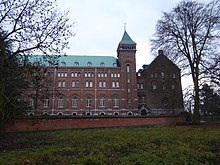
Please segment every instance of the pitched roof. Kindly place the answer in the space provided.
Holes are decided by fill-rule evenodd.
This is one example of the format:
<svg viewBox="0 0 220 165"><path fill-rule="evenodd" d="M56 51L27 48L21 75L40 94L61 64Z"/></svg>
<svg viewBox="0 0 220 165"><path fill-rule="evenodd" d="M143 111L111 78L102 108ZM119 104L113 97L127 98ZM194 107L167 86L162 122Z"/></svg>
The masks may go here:
<svg viewBox="0 0 220 165"><path fill-rule="evenodd" d="M125 31L123 35L122 39L119 44L136 44L131 38L126 31Z"/></svg>
<svg viewBox="0 0 220 165"><path fill-rule="evenodd" d="M94 67L117 67L117 58L116 58L112 56L87 56L73 55L69 55L67 56L63 56L59 57L57 63L58 61L58 66L78 66L85 67L89 66ZM40 61L44 64L43 65L49 66L50 64L49 60L45 58L41 55L36 55L30 58L31 62L36 62Z"/></svg>

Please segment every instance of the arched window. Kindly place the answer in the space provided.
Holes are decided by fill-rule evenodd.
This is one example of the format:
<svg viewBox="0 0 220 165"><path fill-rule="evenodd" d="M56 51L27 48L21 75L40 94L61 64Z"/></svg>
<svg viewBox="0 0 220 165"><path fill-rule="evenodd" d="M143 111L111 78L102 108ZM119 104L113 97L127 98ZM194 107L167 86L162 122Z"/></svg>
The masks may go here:
<svg viewBox="0 0 220 165"><path fill-rule="evenodd" d="M76 83L76 87L79 88L79 81L77 79Z"/></svg>
<svg viewBox="0 0 220 165"><path fill-rule="evenodd" d="M126 68L126 72L129 73L130 71L130 65L127 65Z"/></svg>
<svg viewBox="0 0 220 165"><path fill-rule="evenodd" d="M161 78L165 78L164 72L161 72Z"/></svg>
<svg viewBox="0 0 220 165"><path fill-rule="evenodd" d="M106 83L107 82L103 81L103 87L106 87Z"/></svg>
<svg viewBox="0 0 220 165"><path fill-rule="evenodd" d="M76 86L76 85L75 81L72 81L72 87L75 88Z"/></svg>
<svg viewBox="0 0 220 165"><path fill-rule="evenodd" d="M92 66L92 62L89 61L87 64L87 66Z"/></svg>
<svg viewBox="0 0 220 165"><path fill-rule="evenodd" d="M66 66L66 62L62 61L61 64L61 66Z"/></svg>
<svg viewBox="0 0 220 165"><path fill-rule="evenodd" d="M105 66L105 64L106 63L102 62L101 61L100 66Z"/></svg>
<svg viewBox="0 0 220 165"><path fill-rule="evenodd" d="M79 62L75 61L77 62L74 62L75 67L76 66L79 66Z"/></svg>
<svg viewBox="0 0 220 165"><path fill-rule="evenodd" d="M102 83L103 82L99 81L99 87L102 87Z"/></svg>
<svg viewBox="0 0 220 165"><path fill-rule="evenodd" d="M155 90L157 89L157 87L156 83L152 83L152 89Z"/></svg>

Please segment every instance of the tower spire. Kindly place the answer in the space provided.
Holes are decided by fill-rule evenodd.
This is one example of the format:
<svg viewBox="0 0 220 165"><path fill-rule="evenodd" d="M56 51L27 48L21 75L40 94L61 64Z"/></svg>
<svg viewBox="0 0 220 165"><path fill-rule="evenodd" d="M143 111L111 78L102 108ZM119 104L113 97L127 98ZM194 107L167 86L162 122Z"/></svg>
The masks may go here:
<svg viewBox="0 0 220 165"><path fill-rule="evenodd" d="M126 31L126 22L124 22L124 31Z"/></svg>

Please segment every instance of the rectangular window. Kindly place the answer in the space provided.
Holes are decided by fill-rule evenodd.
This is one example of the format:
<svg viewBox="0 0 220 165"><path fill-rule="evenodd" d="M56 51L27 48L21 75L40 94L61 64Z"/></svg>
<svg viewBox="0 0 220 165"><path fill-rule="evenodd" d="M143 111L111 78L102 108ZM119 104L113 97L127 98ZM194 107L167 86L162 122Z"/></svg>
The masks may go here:
<svg viewBox="0 0 220 165"><path fill-rule="evenodd" d="M113 100L113 107L119 107L119 100L116 96Z"/></svg>
<svg viewBox="0 0 220 165"><path fill-rule="evenodd" d="M67 73L65 71L64 77L67 77Z"/></svg>
<svg viewBox="0 0 220 165"><path fill-rule="evenodd" d="M77 98L73 98L72 101L72 107L77 107L78 98L77 100Z"/></svg>
<svg viewBox="0 0 220 165"><path fill-rule="evenodd" d="M100 107L105 107L105 99L106 98L102 97L100 99Z"/></svg>
<svg viewBox="0 0 220 165"><path fill-rule="evenodd" d="M58 108L63 108L64 106L64 99L62 98L63 99L58 99Z"/></svg>
<svg viewBox="0 0 220 165"><path fill-rule="evenodd" d="M49 106L49 99L44 99L43 103L45 104L43 104L44 108L48 108Z"/></svg>
<svg viewBox="0 0 220 165"><path fill-rule="evenodd" d="M87 98L86 101L86 107L91 107L92 100L91 99L91 98Z"/></svg>
<svg viewBox="0 0 220 165"><path fill-rule="evenodd" d="M29 101L29 106L32 107L34 106L34 101L35 100L31 99Z"/></svg>

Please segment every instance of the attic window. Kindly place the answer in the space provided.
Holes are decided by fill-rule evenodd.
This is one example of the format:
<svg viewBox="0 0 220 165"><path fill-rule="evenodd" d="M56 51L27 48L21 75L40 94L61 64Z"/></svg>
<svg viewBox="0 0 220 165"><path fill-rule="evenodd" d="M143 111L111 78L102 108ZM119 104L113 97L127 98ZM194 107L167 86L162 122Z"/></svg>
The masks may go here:
<svg viewBox="0 0 220 165"><path fill-rule="evenodd" d="M105 66L105 64L106 63L102 62L101 61L100 66Z"/></svg>
<svg viewBox="0 0 220 165"><path fill-rule="evenodd" d="M75 67L76 66L79 66L79 62L75 61L77 62L74 62Z"/></svg>
<svg viewBox="0 0 220 165"><path fill-rule="evenodd" d="M66 66L66 64L63 60L61 63L62 66Z"/></svg>
<svg viewBox="0 0 220 165"><path fill-rule="evenodd" d="M93 63L89 62L88 61L87 66L92 66L92 64Z"/></svg>

